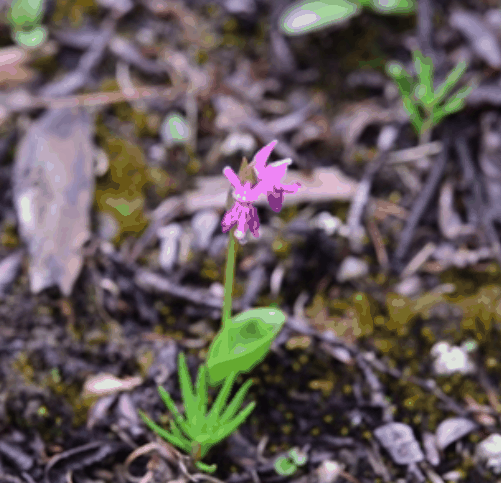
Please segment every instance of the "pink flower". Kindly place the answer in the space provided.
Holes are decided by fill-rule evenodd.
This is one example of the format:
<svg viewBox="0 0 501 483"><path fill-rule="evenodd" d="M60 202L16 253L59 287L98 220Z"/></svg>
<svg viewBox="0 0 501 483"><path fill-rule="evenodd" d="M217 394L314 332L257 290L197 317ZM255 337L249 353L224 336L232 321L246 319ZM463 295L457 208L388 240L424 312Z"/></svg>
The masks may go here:
<svg viewBox="0 0 501 483"><path fill-rule="evenodd" d="M235 231L235 238L242 240L248 228L256 239L259 235L259 220L257 210L252 203L256 201L262 192L259 187L259 183L251 187L250 181L242 185L237 175L231 167L225 167L223 172L234 188L233 196L235 203L231 209L226 212L222 220L222 229L223 233L227 232L236 223L238 228Z"/></svg>
<svg viewBox="0 0 501 483"><path fill-rule="evenodd" d="M270 164L266 167L266 162L278 141L274 140L257 152L251 164L254 166L254 170L259 181L258 185L263 192L267 192L268 200L271 209L278 213L281 210L284 199L284 192L291 193L296 193L301 185L297 182L291 185L284 185L281 180L285 175L287 168L292 162L290 158L278 161Z"/></svg>
<svg viewBox="0 0 501 483"><path fill-rule="evenodd" d="M259 182L252 186L249 181L242 183L231 167L225 167L223 171L224 176L229 180L234 189L233 196L235 203L231 209L226 212L222 220L222 231L227 232L236 223L235 235L237 239L242 240L248 228L256 239L259 235L259 221L257 211L253 204L261 194L267 193L268 201L271 209L278 213L281 209L284 199L284 192L291 193L296 193L301 185L297 182L291 185L284 185L281 181L285 174L288 166L293 161L289 159L281 160L266 166L266 162L277 142L273 141L257 152L251 165L254 169Z"/></svg>

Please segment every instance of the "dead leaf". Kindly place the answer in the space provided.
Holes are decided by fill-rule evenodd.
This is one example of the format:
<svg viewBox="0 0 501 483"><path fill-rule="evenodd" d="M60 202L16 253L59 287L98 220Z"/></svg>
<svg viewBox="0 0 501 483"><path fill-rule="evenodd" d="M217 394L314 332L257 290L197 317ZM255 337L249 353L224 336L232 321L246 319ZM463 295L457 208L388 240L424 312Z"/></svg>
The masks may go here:
<svg viewBox="0 0 501 483"><path fill-rule="evenodd" d="M34 71L25 65L28 60L28 54L25 49L18 47L8 47L0 49L0 87L10 89L22 83L30 81L34 75Z"/></svg>
<svg viewBox="0 0 501 483"><path fill-rule="evenodd" d="M81 248L90 235L90 224L89 213L92 203L94 190L92 136L91 119L85 110L60 109L48 111L32 124L17 149L13 177L14 202L18 218L21 237L27 243L30 256L29 278L32 292L36 293L56 283L65 296L69 295L82 267L82 257Z"/></svg>

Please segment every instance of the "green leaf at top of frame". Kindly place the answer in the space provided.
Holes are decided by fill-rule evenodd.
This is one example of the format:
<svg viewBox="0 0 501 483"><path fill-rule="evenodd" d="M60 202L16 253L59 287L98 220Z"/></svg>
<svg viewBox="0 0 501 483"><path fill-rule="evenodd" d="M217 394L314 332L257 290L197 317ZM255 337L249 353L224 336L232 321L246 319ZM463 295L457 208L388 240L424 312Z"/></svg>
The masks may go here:
<svg viewBox="0 0 501 483"><path fill-rule="evenodd" d="M13 35L14 41L19 45L23 47L34 48L38 47L46 41L48 33L46 28L42 26L38 26L28 31L20 30L14 30Z"/></svg>
<svg viewBox="0 0 501 483"><path fill-rule="evenodd" d="M11 5L8 15L9 22L14 29L27 28L34 27L42 21L44 7L43 0L14 0Z"/></svg>
<svg viewBox="0 0 501 483"><path fill-rule="evenodd" d="M287 35L300 35L332 26L336 24L341 24L360 13L361 9L357 3L346 0L304 0L294 4L281 15L279 22L280 29Z"/></svg>
<svg viewBox="0 0 501 483"><path fill-rule="evenodd" d="M376 12L381 14L404 15L408 15L414 13L416 9L416 4L415 0L364 0L366 1L361 1L362 5L367 6Z"/></svg>

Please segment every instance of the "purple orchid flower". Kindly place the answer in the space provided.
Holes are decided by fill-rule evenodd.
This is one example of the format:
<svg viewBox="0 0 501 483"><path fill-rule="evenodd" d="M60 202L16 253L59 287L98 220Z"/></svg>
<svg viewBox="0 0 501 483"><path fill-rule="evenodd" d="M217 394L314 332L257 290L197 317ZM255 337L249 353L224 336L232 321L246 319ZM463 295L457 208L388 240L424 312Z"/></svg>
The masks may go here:
<svg viewBox="0 0 501 483"><path fill-rule="evenodd" d="M251 164L254 168L257 177L260 182L255 186L260 186L261 192L267 192L268 201L271 209L278 213L281 209L284 201L284 192L291 193L296 193L301 185L297 182L291 185L284 185L281 180L285 176L287 168L292 162L290 158L278 161L270 164L266 167L266 162L278 141L274 140L257 152Z"/></svg>
<svg viewBox="0 0 501 483"><path fill-rule="evenodd" d="M261 194L267 193L268 201L271 209L278 213L281 209L284 199L284 192L291 193L296 193L301 185L297 182L291 185L285 185L281 181L285 174L288 166L293 161L289 159L281 160L266 166L267 160L278 141L274 140L257 152L251 165L254 169L259 182L252 186L249 181L242 183L231 167L225 167L223 171L224 176L229 180L234 189L233 196L235 203L231 209L226 212L222 220L223 233L227 232L236 223L235 237L241 241L244 237L246 230L250 230L254 237L258 238L259 220L257 211L253 204Z"/></svg>
<svg viewBox="0 0 501 483"><path fill-rule="evenodd" d="M235 238L242 240L248 228L255 238L259 237L259 220L257 210L252 203L256 201L262 192L259 183L251 187L251 183L247 181L245 184L242 184L236 173L229 167L225 167L223 171L224 176L228 179L234 188L233 196L235 203L231 209L226 212L222 220L222 229L223 233L227 232L236 223L238 228L235 231Z"/></svg>

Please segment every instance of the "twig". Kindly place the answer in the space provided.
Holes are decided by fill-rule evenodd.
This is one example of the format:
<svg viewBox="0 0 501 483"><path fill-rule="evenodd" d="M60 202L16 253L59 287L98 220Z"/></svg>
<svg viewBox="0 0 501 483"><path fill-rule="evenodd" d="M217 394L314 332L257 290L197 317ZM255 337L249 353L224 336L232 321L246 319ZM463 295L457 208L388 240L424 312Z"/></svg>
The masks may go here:
<svg viewBox="0 0 501 483"><path fill-rule="evenodd" d="M415 230L419 222L432 198L435 193L444 171L447 163L448 148L450 143L450 137L447 133L444 142L444 148L440 155L433 165L424 187L420 195L413 206L405 227L402 232L400 238L395 254L393 264L395 269L399 270L403 261L409 250Z"/></svg>

